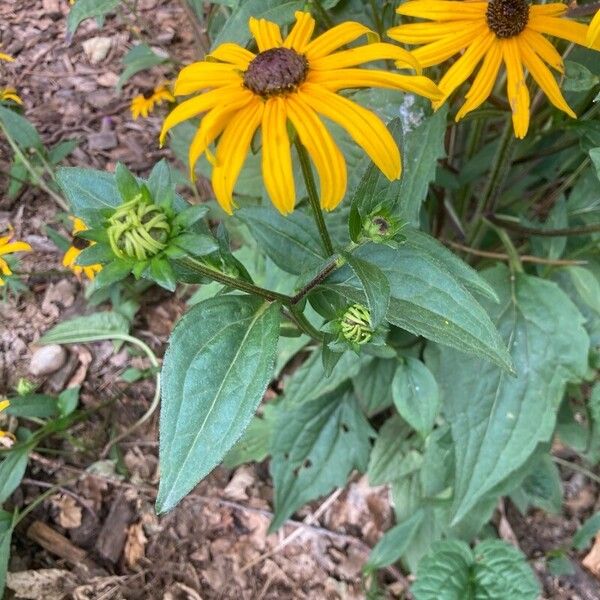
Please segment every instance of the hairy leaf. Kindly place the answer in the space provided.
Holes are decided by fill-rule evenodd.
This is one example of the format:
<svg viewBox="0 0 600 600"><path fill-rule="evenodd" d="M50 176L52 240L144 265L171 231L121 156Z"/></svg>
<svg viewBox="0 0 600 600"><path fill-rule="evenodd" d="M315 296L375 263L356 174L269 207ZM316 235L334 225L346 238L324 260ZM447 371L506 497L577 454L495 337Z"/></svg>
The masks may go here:
<svg viewBox="0 0 600 600"><path fill-rule="evenodd" d="M58 344L79 343L93 341L111 334L126 334L129 330L129 323L125 317L117 312L106 311L69 319L60 323L45 333L39 340L41 344Z"/></svg>

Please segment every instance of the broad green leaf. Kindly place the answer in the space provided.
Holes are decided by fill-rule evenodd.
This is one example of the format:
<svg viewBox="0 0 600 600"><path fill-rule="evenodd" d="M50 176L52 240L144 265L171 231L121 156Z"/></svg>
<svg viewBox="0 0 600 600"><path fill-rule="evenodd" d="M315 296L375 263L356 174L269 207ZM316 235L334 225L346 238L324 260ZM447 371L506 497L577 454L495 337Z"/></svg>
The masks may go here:
<svg viewBox="0 0 600 600"><path fill-rule="evenodd" d="M6 129L8 133L14 140L21 149L26 150L33 148L43 151L43 144L37 131L33 125L25 118L13 111L0 105L0 122Z"/></svg>
<svg viewBox="0 0 600 600"><path fill-rule="evenodd" d="M352 380L355 394L364 412L369 416L371 416L391 406L393 402L391 390L392 382L398 363L397 359L390 359L374 358L362 368L360 372Z"/></svg>
<svg viewBox="0 0 600 600"><path fill-rule="evenodd" d="M410 518L387 531L372 550L368 560L364 567L365 572L383 568L399 560L410 545L415 534L425 515L424 511L416 511Z"/></svg>
<svg viewBox="0 0 600 600"><path fill-rule="evenodd" d="M563 497L563 491L559 471L545 447L543 453L533 462L528 474L519 487L511 493L511 499L521 513L525 514L530 507L540 508L550 513L560 514Z"/></svg>
<svg viewBox="0 0 600 600"><path fill-rule="evenodd" d="M600 315L600 282L592 271L584 267L576 266L571 266L563 268L570 277L574 287L585 304Z"/></svg>
<svg viewBox="0 0 600 600"><path fill-rule="evenodd" d="M600 512L598 512L586 520L573 537L572 546L579 551L583 551L590 543L594 537L600 530Z"/></svg>
<svg viewBox="0 0 600 600"><path fill-rule="evenodd" d="M281 25L293 21L295 12L303 9L305 3L301 0L244 0L239 7L232 14L213 42L213 49L225 42L234 42L244 47L251 38L248 26L248 21L250 17L266 19Z"/></svg>
<svg viewBox="0 0 600 600"><path fill-rule="evenodd" d="M275 514L270 527L271 532L278 529L295 510L307 502L326 494L336 487L345 485L348 475L352 469L366 470L370 449L370 439L375 434L359 409L355 398L349 393L343 394L337 389L329 394L300 404L293 404L286 400L279 406L271 450L272 458L270 468L275 490Z"/></svg>
<svg viewBox="0 0 600 600"><path fill-rule="evenodd" d="M28 458L31 447L26 445L18 447L9 452L0 464L0 505L5 502L19 485L24 475L28 462Z"/></svg>
<svg viewBox="0 0 600 600"><path fill-rule="evenodd" d="M272 375L279 329L280 307L275 303L268 305L261 300L245 296L222 296L203 301L191 308L178 323L171 336L169 346L164 358L162 374L162 399L160 421L160 462L161 478L156 505L159 512L170 510L204 477L216 466L240 437L250 422Z"/></svg>
<svg viewBox="0 0 600 600"><path fill-rule="evenodd" d="M169 58L161 56L148 46L142 43L135 46L129 50L123 59L124 68L117 83L117 92L120 93L124 84L134 75L141 71L163 63Z"/></svg>
<svg viewBox="0 0 600 600"><path fill-rule="evenodd" d="M391 297L386 319L391 323L413 333L466 352L485 357L506 369L511 369L510 356L499 334L488 315L467 290L435 259L418 249L403 245L395 249L382 244L368 244L356 250L355 255L378 266L387 277L391 288ZM360 282L348 267L343 267L328 278L324 285L355 301L365 302Z"/></svg>
<svg viewBox="0 0 600 600"><path fill-rule="evenodd" d="M371 316L371 322L374 329L381 324L385 317L388 309L390 298L390 285L386 276L379 267L360 258L349 254L346 259L351 268L360 281L366 297Z"/></svg>
<svg viewBox="0 0 600 600"><path fill-rule="evenodd" d="M97 339L104 339L112 334L127 334L129 330L129 323L124 316L115 312L107 311L92 314L80 317L76 317L62 322L57 325L44 334L40 339L40 343L45 344L58 344L79 343L93 341Z"/></svg>
<svg viewBox="0 0 600 600"><path fill-rule="evenodd" d="M600 78L583 65L570 60L565 60L565 78L562 85L563 89L567 91L586 91L591 89L598 84Z"/></svg>
<svg viewBox="0 0 600 600"><path fill-rule="evenodd" d="M298 275L322 264L324 258L320 240L314 222L309 215L300 210L296 210L291 214L284 217L274 207L244 207L236 211L236 217L242 221L260 246L277 266L287 272Z"/></svg>
<svg viewBox="0 0 600 600"><path fill-rule="evenodd" d="M586 373L589 339L583 327L581 314L556 284L524 274L512 275L506 267L498 267L485 273L486 278L498 293L500 304L488 303L487 308L511 350L517 376L512 376L481 359L464 355L440 346L426 350L427 363L440 387L443 414L451 425L455 446L456 464L453 525L469 517L469 512L478 501L508 478L527 462L539 444L550 439L554 430L557 412L568 380L581 377Z"/></svg>
<svg viewBox="0 0 600 600"><path fill-rule="evenodd" d="M100 224L102 220L102 211L115 208L122 203L113 174L101 171L76 167L63 167L58 169L56 175L57 181L70 205L72 212L85 221L89 227Z"/></svg>
<svg viewBox="0 0 600 600"><path fill-rule="evenodd" d="M70 9L67 19L67 31L72 34L76 31L80 23L88 18L97 17L102 17L117 8L121 0L78 0Z"/></svg>
<svg viewBox="0 0 600 600"><path fill-rule="evenodd" d="M400 363L396 371L392 386L392 394L396 408L403 419L425 438L433 428L439 409L439 392L437 384L431 372L420 360L413 358L406 358L404 362Z"/></svg>
<svg viewBox="0 0 600 600"><path fill-rule="evenodd" d="M17 417L40 418L46 418L58 415L57 398L55 397L43 394L28 394L23 396L17 396L10 399L11 405L6 409L6 413Z"/></svg>
<svg viewBox="0 0 600 600"><path fill-rule="evenodd" d="M12 514L6 511L1 510L0 513L0 597L4 597L4 593L5 589L7 572L10 555L14 519Z"/></svg>

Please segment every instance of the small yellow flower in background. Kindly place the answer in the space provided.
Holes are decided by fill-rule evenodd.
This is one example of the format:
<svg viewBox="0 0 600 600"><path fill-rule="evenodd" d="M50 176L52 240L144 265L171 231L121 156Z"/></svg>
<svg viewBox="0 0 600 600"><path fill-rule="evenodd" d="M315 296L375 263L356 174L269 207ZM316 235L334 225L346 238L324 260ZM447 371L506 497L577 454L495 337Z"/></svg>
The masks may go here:
<svg viewBox="0 0 600 600"><path fill-rule="evenodd" d="M11 100L16 103L22 105L23 103L22 99L18 95L15 88L9 87L4 88L0 90L0 101L4 101Z"/></svg>
<svg viewBox="0 0 600 600"><path fill-rule="evenodd" d="M466 100L456 116L457 120L479 107L491 94L502 63L506 67L508 99L512 110L514 133L520 139L528 132L530 113L530 97L524 69L528 71L552 103L571 117L577 117L565 100L549 66L562 74L564 70L562 58L554 46L542 34L556 37L585 46L588 27L564 18L568 6L560 3L530 5L526 0L457 1L453 0L410 0L399 6L397 12L402 15L426 19L431 22L400 25L389 30L387 35L400 42L422 46L411 52L424 67L440 64L464 50L462 56L446 71L439 84L446 98L470 77L481 61L481 65L466 96ZM600 40L596 40L594 49L600 49L597 44Z"/></svg>
<svg viewBox="0 0 600 600"><path fill-rule="evenodd" d="M598 10L590 23L587 35L587 44L589 47L600 46L600 10Z"/></svg>
<svg viewBox="0 0 600 600"><path fill-rule="evenodd" d="M13 62L14 60L15 59L11 56L7 54L0 52L0 60L3 60L9 62Z"/></svg>
<svg viewBox="0 0 600 600"><path fill-rule="evenodd" d="M81 252L83 250L94 243L77 236L76 234L88 229L84 222L80 219L75 217L70 217L73 223L72 233L73 237L72 246L68 249L63 258L62 265L70 269L76 275L80 277L82 273L90 280L93 280L96 274L102 269L102 265L97 264L86 266L80 266L75 264L77 258Z"/></svg>
<svg viewBox="0 0 600 600"><path fill-rule="evenodd" d="M32 248L28 243L20 241L11 242L13 235L13 228L9 225L7 234L0 237L0 286L6 284L1 275L8 276L12 274L12 272L6 260L2 258L2 255L6 255L18 252L32 251Z"/></svg>
<svg viewBox="0 0 600 600"><path fill-rule="evenodd" d="M16 440L15 436L11 432L0 430L0 445L6 447L10 447ZM3 397L0 401L0 412L4 411L4 410L10 406L10 401Z"/></svg>
<svg viewBox="0 0 600 600"><path fill-rule="evenodd" d="M404 67L420 70L420 66L410 53L392 44L378 43L334 52L372 31L357 22L347 22L334 27L311 41L315 25L314 19L307 12L297 12L295 24L284 41L278 25L265 20L250 19L249 27L258 47L258 55L233 43L222 44L204 60L185 67L178 76L174 92L177 97L203 92L181 104L165 119L161 135L161 144L171 127L206 112L188 152L192 180L196 162L205 151L213 165L212 184L217 201L227 213L233 214L233 191L257 128L262 127L262 171L265 187L274 205L285 215L294 209L296 199L288 125L289 120L314 163L319 176L321 206L329 211L337 206L345 194L347 179L345 159L333 138L317 114L340 124L389 179L397 179L402 171L399 150L384 123L373 113L335 93L344 88L379 87L407 91L437 101L441 96L437 87L430 79L378 70L353 68L362 63L386 59L396 60ZM209 145L221 134L215 157L209 151Z"/></svg>
<svg viewBox="0 0 600 600"><path fill-rule="evenodd" d="M153 89L152 91L145 95L141 94L133 98L131 102L130 108L133 119L136 120L141 116L146 119L156 106L164 101L173 102L175 99L172 93L164 84Z"/></svg>

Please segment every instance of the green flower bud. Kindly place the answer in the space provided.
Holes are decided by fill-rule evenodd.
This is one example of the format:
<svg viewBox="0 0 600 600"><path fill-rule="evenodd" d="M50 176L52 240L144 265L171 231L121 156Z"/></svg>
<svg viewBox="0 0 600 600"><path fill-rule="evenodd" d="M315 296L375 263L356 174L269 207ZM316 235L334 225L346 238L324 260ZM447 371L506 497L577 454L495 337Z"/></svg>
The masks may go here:
<svg viewBox="0 0 600 600"><path fill-rule="evenodd" d="M363 220L362 226L361 237L378 243L390 240L397 236L405 223L398 218L392 217L388 210L377 208Z"/></svg>
<svg viewBox="0 0 600 600"><path fill-rule="evenodd" d="M29 394L35 391L36 387L35 383L25 378L21 377L17 382L15 389L16 393L20 396L24 396Z"/></svg>
<svg viewBox="0 0 600 600"><path fill-rule="evenodd" d="M373 337L374 332L372 326L370 311L365 306L357 303L346 309L340 321L340 330L344 339L353 344L362 345L370 342Z"/></svg>
<svg viewBox="0 0 600 600"><path fill-rule="evenodd" d="M107 232L111 248L115 256L143 261L151 258L166 248L172 226L164 209L147 199L140 193L134 198L118 207L109 219Z"/></svg>

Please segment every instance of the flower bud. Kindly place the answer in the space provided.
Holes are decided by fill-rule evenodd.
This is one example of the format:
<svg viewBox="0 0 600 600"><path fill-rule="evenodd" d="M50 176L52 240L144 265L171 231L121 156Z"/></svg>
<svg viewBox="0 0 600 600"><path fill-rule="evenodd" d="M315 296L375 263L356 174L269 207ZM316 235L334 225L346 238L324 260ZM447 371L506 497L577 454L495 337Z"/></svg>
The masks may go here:
<svg viewBox="0 0 600 600"><path fill-rule="evenodd" d="M362 345L370 342L374 333L372 325L370 311L364 305L356 303L346 309L340 321L340 330L345 340L353 344Z"/></svg>

